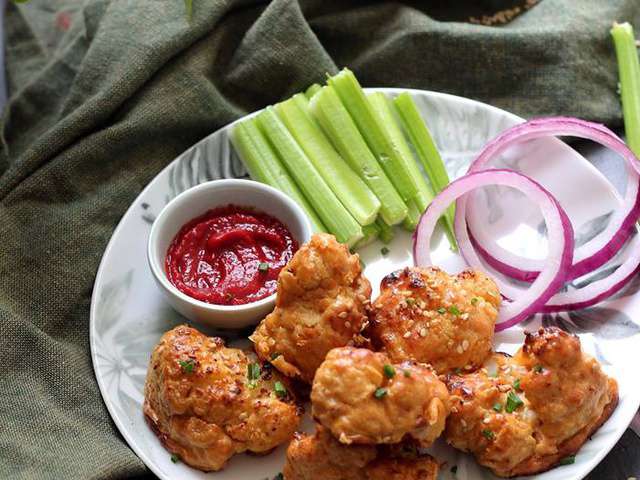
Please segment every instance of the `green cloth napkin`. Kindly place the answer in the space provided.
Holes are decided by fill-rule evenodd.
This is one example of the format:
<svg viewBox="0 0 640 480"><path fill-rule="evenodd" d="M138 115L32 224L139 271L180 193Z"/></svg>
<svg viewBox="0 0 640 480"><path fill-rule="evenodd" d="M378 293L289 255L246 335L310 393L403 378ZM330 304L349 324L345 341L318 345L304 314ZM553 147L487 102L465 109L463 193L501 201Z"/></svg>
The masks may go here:
<svg viewBox="0 0 640 480"><path fill-rule="evenodd" d="M525 116L560 114L573 115L619 125L621 117L617 92L617 74L609 30L614 19L640 23L638 0L581 0L505 1L473 0L367 4L361 1L305 1L193 0L193 15L187 19L182 0L140 0L34 1L18 6L9 3L5 24L7 73L10 98L0 129L0 479L97 479L142 477L148 471L120 437L100 397L89 354L88 328L90 299L95 274L105 246L124 211L142 189L164 166L193 143L242 115L291 95L342 66L350 66L365 86L391 86L430 89L476 98Z"/></svg>

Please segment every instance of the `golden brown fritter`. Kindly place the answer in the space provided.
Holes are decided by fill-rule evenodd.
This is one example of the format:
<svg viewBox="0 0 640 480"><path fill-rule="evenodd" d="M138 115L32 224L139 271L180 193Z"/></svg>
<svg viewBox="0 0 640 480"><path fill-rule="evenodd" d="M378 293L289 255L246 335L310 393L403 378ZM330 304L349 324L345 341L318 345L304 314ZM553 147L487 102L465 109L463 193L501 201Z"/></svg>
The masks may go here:
<svg viewBox="0 0 640 480"><path fill-rule="evenodd" d="M285 480L436 480L438 472L438 464L431 456L400 456L383 448L367 445L344 445L335 440L323 427L318 425L314 435L297 434L288 447L286 464L283 470Z"/></svg>
<svg viewBox="0 0 640 480"><path fill-rule="evenodd" d="M387 355L353 347L342 347L330 351L325 360L316 373L311 394L313 416L343 444L393 444L409 438L422 447L427 447L442 433L449 410L449 396L445 384L440 381L430 366L409 361L393 365Z"/></svg>
<svg viewBox="0 0 640 480"><path fill-rule="evenodd" d="M209 337L188 326L179 326L164 334L152 354L145 386L144 414L149 424L166 448L186 463L203 471L220 470L232 455L246 451L265 453L291 438L299 424L301 411L294 402L290 387L269 366L251 362L241 350L225 347L222 339Z"/></svg>
<svg viewBox="0 0 640 480"><path fill-rule="evenodd" d="M331 234L315 234L308 243L302 246L279 275L275 310L262 321L250 338L254 343L258 356L265 361L269 361L284 374L311 383L316 370L332 348L357 343L362 340L360 333L367 323L367 309L370 302L371 288L369 281L362 275L359 256L350 254L346 246L338 243Z"/></svg>
<svg viewBox="0 0 640 480"><path fill-rule="evenodd" d="M504 477L533 474L548 470L564 458L575 453L589 437L611 415L618 401L617 383L603 373L597 361L582 353L579 338L553 327L526 334L525 344L514 357L496 353L478 372L461 375L450 375L447 380L452 397L452 412L447 422L446 440L456 448L473 453L480 464L489 467L498 475Z"/></svg>
<svg viewBox="0 0 640 480"><path fill-rule="evenodd" d="M422 268L414 267L396 271L386 276L381 283L381 294L373 304L368 332L375 347L387 353L394 362L412 360L431 364L438 373L442 374L459 368L472 369L479 366L491 352L495 321L500 303L500 297L497 286L491 279L481 272L468 271L452 276L437 268Z"/></svg>

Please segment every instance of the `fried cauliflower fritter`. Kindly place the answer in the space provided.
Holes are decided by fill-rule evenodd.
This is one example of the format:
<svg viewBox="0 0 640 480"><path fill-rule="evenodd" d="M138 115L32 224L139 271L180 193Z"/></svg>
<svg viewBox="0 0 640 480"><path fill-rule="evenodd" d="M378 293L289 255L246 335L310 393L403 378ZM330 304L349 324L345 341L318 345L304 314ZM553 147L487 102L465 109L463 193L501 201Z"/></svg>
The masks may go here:
<svg viewBox="0 0 640 480"><path fill-rule="evenodd" d="M452 276L437 268L425 268L413 267L393 272L382 279L380 296L374 301L371 316L371 322L368 332L375 347L387 353L394 362L412 360L431 364L440 375L457 369L471 369L479 367L491 352L495 321L500 303L500 297L497 286L491 279L481 272L468 271Z"/></svg>
<svg viewBox="0 0 640 480"><path fill-rule="evenodd" d="M346 246L338 243L331 234L315 234L308 243L302 246L279 275L275 310L262 321L250 338L253 342L258 356L265 361L269 361L284 374L311 383L316 370L332 348L355 343L363 339L360 334L367 322L367 309L370 302L371 288L369 281L362 275L359 256L350 254Z"/></svg>
<svg viewBox="0 0 640 480"><path fill-rule="evenodd" d="M167 449L178 456L185 463L205 471L220 470L234 454L244 452L265 453L291 438L298 426L302 412L295 403L290 388L269 366L251 362L241 350L225 347L222 339L209 337L188 326L179 326L164 334L152 354L145 386L144 413L148 423Z"/></svg>
<svg viewBox="0 0 640 480"><path fill-rule="evenodd" d="M427 447L442 433L449 410L449 396L445 384L440 381L430 366L409 361L393 365L387 355L353 347L344 347L331 350L316 373L312 387L311 396L313 416L343 444L393 444L408 438L422 447Z"/></svg>
<svg viewBox="0 0 640 480"><path fill-rule="evenodd" d="M298 433L287 449L287 459L283 472L284 480L436 480L438 472L438 464L431 456L402 456L382 448L370 445L343 445L336 440L321 426L317 424L316 433L312 436Z"/></svg>
<svg viewBox="0 0 640 480"><path fill-rule="evenodd" d="M527 334L524 345L513 358L503 354L494 354L482 370L465 375L449 375L447 381L452 397L452 412L447 421L446 440L456 448L473 453L479 463L492 469L495 474L504 477L533 474L548 470L564 458L575 453L612 413L618 401L617 383L603 373L597 361L582 352L579 338L554 327Z"/></svg>

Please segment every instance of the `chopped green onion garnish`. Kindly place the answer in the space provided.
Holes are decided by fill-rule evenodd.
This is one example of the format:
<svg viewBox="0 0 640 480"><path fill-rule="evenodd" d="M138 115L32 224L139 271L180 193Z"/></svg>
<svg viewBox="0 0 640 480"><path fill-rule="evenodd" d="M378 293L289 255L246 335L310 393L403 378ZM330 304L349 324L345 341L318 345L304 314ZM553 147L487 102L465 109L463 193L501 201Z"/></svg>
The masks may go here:
<svg viewBox="0 0 640 480"><path fill-rule="evenodd" d="M565 457L559 461L559 465L567 465L574 464L575 462L575 455L572 455Z"/></svg>
<svg viewBox="0 0 640 480"><path fill-rule="evenodd" d="M265 262L260 262L258 268L259 271L262 272L267 272L269 269L269 264Z"/></svg>
<svg viewBox="0 0 640 480"><path fill-rule="evenodd" d="M460 310L454 305L450 306L448 312L456 316L461 314Z"/></svg>
<svg viewBox="0 0 640 480"><path fill-rule="evenodd" d="M521 390L521 379L519 378L515 380L513 385L516 390Z"/></svg>
<svg viewBox="0 0 640 480"><path fill-rule="evenodd" d="M280 381L276 381L274 385L274 390L277 396L281 398L285 397L287 395L287 391L285 387Z"/></svg>
<svg viewBox="0 0 640 480"><path fill-rule="evenodd" d="M387 395L387 390L384 388L377 388L374 393L374 397L377 399L380 399Z"/></svg>
<svg viewBox="0 0 640 480"><path fill-rule="evenodd" d="M389 248L385 247L382 247L380 251L383 256L385 256L390 252Z"/></svg>
<svg viewBox="0 0 640 480"><path fill-rule="evenodd" d="M261 369L259 363L250 363L247 367L247 377L249 381L248 384L249 388L255 388L257 385L257 381L260 377Z"/></svg>
<svg viewBox="0 0 640 480"><path fill-rule="evenodd" d="M472 297L471 299L471 303L472 305L476 305L480 300L480 298L478 297Z"/></svg>
<svg viewBox="0 0 640 480"><path fill-rule="evenodd" d="M410 298L406 298L406 300L405 300L407 304L411 306L412 305L414 305L416 301L415 300L414 298L408 297Z"/></svg>
<svg viewBox="0 0 640 480"><path fill-rule="evenodd" d="M249 380L255 380L259 379L261 371L260 365L257 363L249 363L247 369L247 375Z"/></svg>
<svg viewBox="0 0 640 480"><path fill-rule="evenodd" d="M534 372L539 373L543 372L544 368L542 365L535 365L533 368Z"/></svg>
<svg viewBox="0 0 640 480"><path fill-rule="evenodd" d="M176 453L172 454L170 458L172 463L177 463L179 461L179 457Z"/></svg>
<svg viewBox="0 0 640 480"><path fill-rule="evenodd" d="M411 372L408 370L404 370L404 373L403 371L404 376L408 378L411 377Z"/></svg>
<svg viewBox="0 0 640 480"><path fill-rule="evenodd" d="M508 395L505 409L507 413L512 413L518 408L525 404L512 389Z"/></svg>
<svg viewBox="0 0 640 480"><path fill-rule="evenodd" d="M383 368L384 373L387 378L393 378L395 375L395 370L393 366L388 364L385 364Z"/></svg>
<svg viewBox="0 0 640 480"><path fill-rule="evenodd" d="M275 352L271 354L270 358L272 361L276 359L277 358L283 354L276 352Z"/></svg>
<svg viewBox="0 0 640 480"><path fill-rule="evenodd" d="M495 437L495 433L492 431L487 429L483 429L485 430L482 430L482 435L489 440L493 440Z"/></svg>
<svg viewBox="0 0 640 480"><path fill-rule="evenodd" d="M195 366L195 361L190 359L186 361L179 361L179 363L181 367L183 372L188 374L192 372Z"/></svg>
<svg viewBox="0 0 640 480"><path fill-rule="evenodd" d="M503 407L501 403L498 402L494 404L492 408L497 412L501 412Z"/></svg>
<svg viewBox="0 0 640 480"><path fill-rule="evenodd" d="M441 307L437 309L437 312L441 314L445 314L446 313L446 309L443 307Z"/></svg>

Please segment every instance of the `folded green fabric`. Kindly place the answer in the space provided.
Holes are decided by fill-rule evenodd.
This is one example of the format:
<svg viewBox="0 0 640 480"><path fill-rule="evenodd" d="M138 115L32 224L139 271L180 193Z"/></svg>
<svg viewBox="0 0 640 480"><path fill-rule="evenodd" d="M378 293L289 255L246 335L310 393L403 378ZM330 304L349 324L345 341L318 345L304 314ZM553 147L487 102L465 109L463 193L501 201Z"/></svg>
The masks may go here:
<svg viewBox="0 0 640 480"><path fill-rule="evenodd" d="M9 4L6 20L6 56L10 98L0 129L0 479L84 479L132 478L148 472L118 434L101 400L89 356L88 330L90 297L97 266L110 235L128 205L159 170L190 145L239 116L294 94L343 66L351 67L365 86L398 86L437 90L482 100L527 117L554 114L573 115L616 125L621 123L614 52L608 33L614 19L640 23L638 0L455 1L401 3L321 0L306 1L193 0L193 15L187 18L182 0L114 0L62 1L37 0L18 6Z"/></svg>

